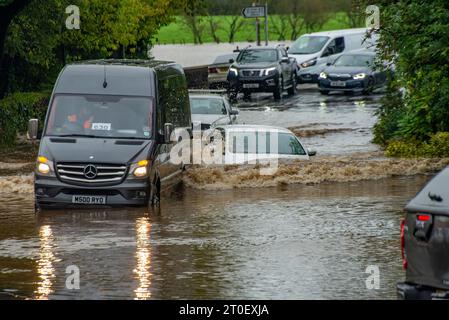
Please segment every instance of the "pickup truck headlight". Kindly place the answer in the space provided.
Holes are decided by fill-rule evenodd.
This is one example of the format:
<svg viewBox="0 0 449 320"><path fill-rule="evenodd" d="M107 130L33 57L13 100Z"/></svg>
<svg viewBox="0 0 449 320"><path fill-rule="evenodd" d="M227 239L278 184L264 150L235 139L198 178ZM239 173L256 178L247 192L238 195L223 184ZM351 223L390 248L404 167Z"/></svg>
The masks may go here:
<svg viewBox="0 0 449 320"><path fill-rule="evenodd" d="M327 74L325 72L321 72L319 76L320 79L326 79L327 78Z"/></svg>
<svg viewBox="0 0 449 320"><path fill-rule="evenodd" d="M132 171L134 176L139 178L146 177L147 175L147 168L148 162L147 160L143 160L133 165Z"/></svg>
<svg viewBox="0 0 449 320"><path fill-rule="evenodd" d="M53 162L49 160L45 157L43 156L39 156L37 160L37 171L41 174L46 175L50 174L52 170Z"/></svg>
<svg viewBox="0 0 449 320"><path fill-rule="evenodd" d="M355 80L360 80L365 78L366 76L366 74L364 73L359 73L361 74L354 75L353 78Z"/></svg>
<svg viewBox="0 0 449 320"><path fill-rule="evenodd" d="M235 68L231 67L230 69L229 67L229 73L230 75L234 75L237 76L238 74L238 70Z"/></svg>
<svg viewBox="0 0 449 320"><path fill-rule="evenodd" d="M314 65L316 65L317 61L317 58L312 58L314 59L311 59L300 64L300 65L302 68L306 68L310 67Z"/></svg>
<svg viewBox="0 0 449 320"><path fill-rule="evenodd" d="M273 68L264 69L262 73L263 76L267 76L275 74L277 70L276 67L271 67Z"/></svg>

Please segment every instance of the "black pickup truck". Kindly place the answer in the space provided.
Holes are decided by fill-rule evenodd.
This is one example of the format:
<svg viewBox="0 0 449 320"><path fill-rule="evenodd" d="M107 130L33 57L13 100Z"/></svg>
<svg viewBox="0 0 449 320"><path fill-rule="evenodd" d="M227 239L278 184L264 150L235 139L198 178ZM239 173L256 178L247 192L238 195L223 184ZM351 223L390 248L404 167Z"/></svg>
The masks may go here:
<svg viewBox="0 0 449 320"><path fill-rule="evenodd" d="M280 99L284 90L288 90L289 95L293 95L296 93L297 79L296 71L297 67L296 59L289 57L284 47L281 46L277 47L252 47L242 50L235 61L230 61L232 64L229 69L228 76L230 96L233 101L237 98L238 93L243 93L246 99L249 99L252 92L272 92L275 99Z"/></svg>

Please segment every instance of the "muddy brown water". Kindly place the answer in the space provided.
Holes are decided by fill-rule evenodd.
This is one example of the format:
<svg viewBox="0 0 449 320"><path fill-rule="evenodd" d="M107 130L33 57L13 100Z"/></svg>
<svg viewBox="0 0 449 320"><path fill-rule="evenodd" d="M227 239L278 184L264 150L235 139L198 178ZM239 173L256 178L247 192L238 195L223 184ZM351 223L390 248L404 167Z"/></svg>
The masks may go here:
<svg viewBox="0 0 449 320"><path fill-rule="evenodd" d="M187 183L163 199L160 210L156 212L143 208L94 209L49 211L34 215L31 175L15 163L1 165L8 174L0 178L0 298L61 299L162 299L167 298L222 299L395 299L395 283L403 279L399 243L399 224L404 206L432 176L427 174L413 175L427 172L419 162L392 163L400 170L408 168L410 176L400 176L393 171L386 178L381 175L382 167L375 166L377 147L371 143L371 131L380 94L368 97L339 95L323 97L312 91L305 91L298 96L275 103L271 97L262 95L249 102L239 102L240 122L276 125L306 130L302 140L307 146L316 148L322 157L306 171L285 170L282 182L260 188L258 181L245 180L246 184L238 188L233 185L222 188L202 188L199 182ZM334 161L344 174L315 181L316 172ZM365 282L368 277L366 267L375 265L379 268L380 289L369 290ZM80 289L70 290L66 287L67 268L78 267L80 274ZM343 179L348 173L354 177L360 174L371 175L377 180ZM369 154L368 173L363 171L364 153ZM205 172L199 169L197 178L204 178ZM309 182L300 184L301 174ZM239 174L230 170L228 176ZM326 174L333 170L331 165Z"/></svg>
<svg viewBox="0 0 449 320"><path fill-rule="evenodd" d="M20 298L55 299L128 299L163 298L228 299L240 298L257 299L358 299L395 298L395 283L403 278L399 245L399 225L403 206L429 178L425 175L351 183L340 183L258 189L212 191L181 190L163 199L160 212L153 212L143 209L106 209L50 211L34 216L32 195L3 195L0 204L0 290ZM80 271L80 290L69 290L65 287L67 266L76 265ZM365 283L369 275L364 272L369 265L378 266L380 273L380 290L368 290Z"/></svg>

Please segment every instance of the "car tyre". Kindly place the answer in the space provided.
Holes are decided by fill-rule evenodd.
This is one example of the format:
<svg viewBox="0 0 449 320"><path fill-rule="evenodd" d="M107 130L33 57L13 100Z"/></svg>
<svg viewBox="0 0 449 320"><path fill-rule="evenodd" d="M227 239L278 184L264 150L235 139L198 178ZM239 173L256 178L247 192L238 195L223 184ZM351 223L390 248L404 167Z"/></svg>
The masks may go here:
<svg viewBox="0 0 449 320"><path fill-rule="evenodd" d="M282 96L283 90L283 79L281 78L279 78L278 85L277 85L273 94L275 100L280 100Z"/></svg>
<svg viewBox="0 0 449 320"><path fill-rule="evenodd" d="M320 92L319 90L320 94L325 95L329 95L329 90L320 90Z"/></svg>
<svg viewBox="0 0 449 320"><path fill-rule="evenodd" d="M371 76L368 80L368 82L365 88L362 92L363 94L368 95L372 93L374 88L374 80Z"/></svg>
<svg viewBox="0 0 449 320"><path fill-rule="evenodd" d="M293 74L291 81L292 86L288 89L288 94L292 96L296 94L297 86L297 80L296 80L297 78L296 74Z"/></svg>

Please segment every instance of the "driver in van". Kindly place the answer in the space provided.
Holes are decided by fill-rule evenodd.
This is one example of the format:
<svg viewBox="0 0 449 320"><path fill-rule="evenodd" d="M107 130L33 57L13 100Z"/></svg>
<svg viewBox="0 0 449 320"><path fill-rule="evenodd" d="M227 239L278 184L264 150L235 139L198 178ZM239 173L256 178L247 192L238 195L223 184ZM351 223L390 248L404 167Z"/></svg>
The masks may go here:
<svg viewBox="0 0 449 320"><path fill-rule="evenodd" d="M79 128L80 126L84 129L89 129L91 128L94 117L92 112L89 108L83 107L78 111L80 112L73 112L68 115L66 121L66 127L71 127L75 126Z"/></svg>

